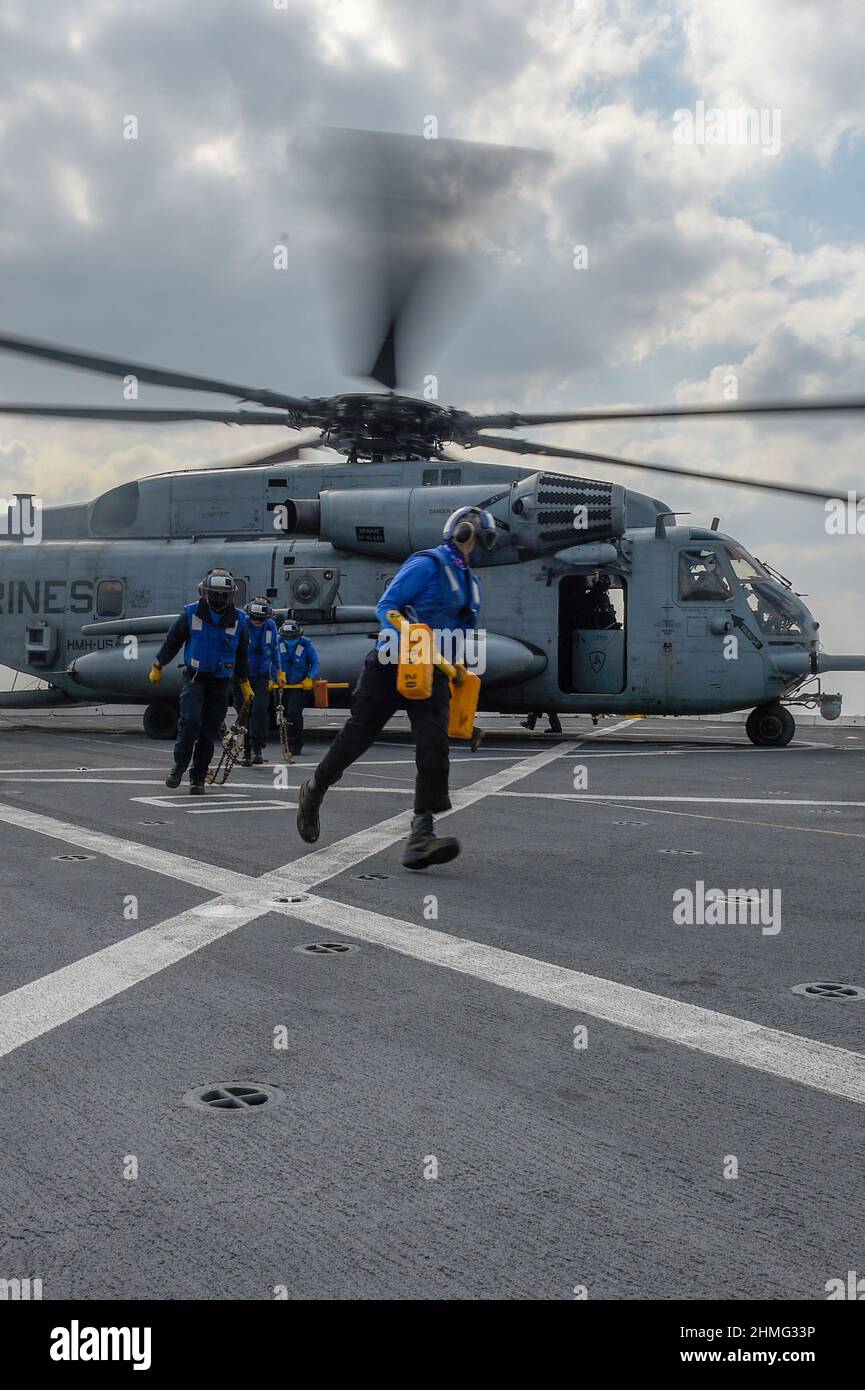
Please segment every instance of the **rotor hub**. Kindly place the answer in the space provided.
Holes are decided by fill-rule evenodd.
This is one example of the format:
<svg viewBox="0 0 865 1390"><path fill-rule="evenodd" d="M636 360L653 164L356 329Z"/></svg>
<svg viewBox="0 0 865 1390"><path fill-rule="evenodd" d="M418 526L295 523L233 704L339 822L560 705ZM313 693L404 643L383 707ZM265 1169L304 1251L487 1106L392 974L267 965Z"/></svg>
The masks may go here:
<svg viewBox="0 0 865 1390"><path fill-rule="evenodd" d="M458 433L457 412L442 407L435 403L393 393L350 393L328 399L322 411L323 442L337 451L363 461L398 452L405 457L430 458Z"/></svg>

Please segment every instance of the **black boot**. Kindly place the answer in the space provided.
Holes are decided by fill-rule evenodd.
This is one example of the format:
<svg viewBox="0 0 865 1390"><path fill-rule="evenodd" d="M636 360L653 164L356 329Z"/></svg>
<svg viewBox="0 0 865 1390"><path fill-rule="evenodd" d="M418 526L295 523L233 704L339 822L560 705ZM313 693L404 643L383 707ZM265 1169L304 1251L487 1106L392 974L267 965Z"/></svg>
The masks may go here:
<svg viewBox="0 0 865 1390"><path fill-rule="evenodd" d="M315 776L303 783L300 788L298 799L297 828L302 839L308 843L314 843L318 840L320 832L319 811L323 797L324 791L318 787Z"/></svg>
<svg viewBox="0 0 865 1390"><path fill-rule="evenodd" d="M204 782L196 782L190 781L189 788L189 794L194 795L204 795Z"/></svg>
<svg viewBox="0 0 865 1390"><path fill-rule="evenodd" d="M166 777L165 782L166 786L170 788L175 789L179 786L182 780L184 770L175 763Z"/></svg>
<svg viewBox="0 0 865 1390"><path fill-rule="evenodd" d="M433 865L447 862L455 858L460 852L459 842L453 837L435 837L433 826L433 816L431 812L424 812L413 815L410 834L402 859L403 866L413 870L421 870Z"/></svg>

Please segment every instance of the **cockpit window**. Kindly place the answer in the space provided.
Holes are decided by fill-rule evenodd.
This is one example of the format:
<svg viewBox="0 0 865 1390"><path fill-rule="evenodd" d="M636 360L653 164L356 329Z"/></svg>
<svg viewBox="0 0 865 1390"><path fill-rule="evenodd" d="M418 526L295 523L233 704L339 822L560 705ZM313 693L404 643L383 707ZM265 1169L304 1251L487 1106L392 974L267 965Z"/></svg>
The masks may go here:
<svg viewBox="0 0 865 1390"><path fill-rule="evenodd" d="M757 578L768 578L768 573L762 565L755 559L739 543L729 543L726 548L729 559L737 579L742 581Z"/></svg>
<svg viewBox="0 0 865 1390"><path fill-rule="evenodd" d="M717 552L711 549L700 548L681 551L679 561L679 585L680 597L683 601L706 602L726 601L732 597L731 586L721 567Z"/></svg>
<svg viewBox="0 0 865 1390"><path fill-rule="evenodd" d="M743 581L742 586L746 596L746 601L763 633L778 636L797 636L803 634L807 612L797 597L770 578Z"/></svg>

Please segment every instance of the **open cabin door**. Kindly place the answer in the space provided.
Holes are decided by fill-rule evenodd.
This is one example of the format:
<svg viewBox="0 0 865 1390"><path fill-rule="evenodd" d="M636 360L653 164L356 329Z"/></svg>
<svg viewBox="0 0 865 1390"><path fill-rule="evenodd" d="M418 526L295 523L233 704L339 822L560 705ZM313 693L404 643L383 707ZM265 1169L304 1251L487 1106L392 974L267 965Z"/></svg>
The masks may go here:
<svg viewBox="0 0 865 1390"><path fill-rule="evenodd" d="M558 684L564 693L617 694L624 690L626 681L625 611L626 593L623 582L616 577L566 576L559 581L558 636Z"/></svg>

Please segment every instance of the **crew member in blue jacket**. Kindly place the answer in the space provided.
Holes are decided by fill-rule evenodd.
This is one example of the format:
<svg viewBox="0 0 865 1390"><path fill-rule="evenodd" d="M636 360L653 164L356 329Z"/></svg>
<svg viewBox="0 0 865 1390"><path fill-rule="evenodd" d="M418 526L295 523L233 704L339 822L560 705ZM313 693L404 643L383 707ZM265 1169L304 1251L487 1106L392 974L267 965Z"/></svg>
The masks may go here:
<svg viewBox="0 0 865 1390"><path fill-rule="evenodd" d="M279 650L281 674L285 685L292 686L300 685L301 689L289 689L286 698L286 721L289 743L289 751L294 755L302 753L303 735L303 711L309 700L309 693L320 670L320 661L314 644L303 634L303 630L293 616L289 616L281 625Z"/></svg>
<svg viewBox="0 0 865 1390"><path fill-rule="evenodd" d="M312 776L300 789L297 823L301 838L313 844L319 837L319 810L324 794L367 749L398 708L406 708L415 739L417 776L410 836L402 860L404 867L417 870L453 859L460 851L455 837L435 837L433 815L450 809L448 732L450 693L447 678L439 669L434 670L432 694L426 699L406 700L398 693L394 645L381 633L376 647L367 655L353 699L351 715ZM405 562L379 600L376 613L387 628L387 611L395 609L435 630L456 632L477 628L481 600L478 582L470 567L470 557L477 543L489 551L496 542L495 520L487 510L467 506L455 510L444 526L443 543L434 549L416 552Z"/></svg>
<svg viewBox="0 0 865 1390"><path fill-rule="evenodd" d="M248 638L249 682L253 690L253 697L247 720L247 732L245 736L243 766L262 765L265 761L263 754L267 743L271 684L284 684L284 677L280 681L279 633L272 615L272 606L267 598L259 597L248 602L245 610L249 625Z"/></svg>
<svg viewBox="0 0 865 1390"><path fill-rule="evenodd" d="M170 789L178 787L188 766L190 794L203 794L205 778L217 737L227 711L231 681L238 680L244 698L251 699L253 692L249 683L247 618L234 604L238 585L229 571L217 568L209 571L198 585L199 600L186 606L172 625L152 664L148 679L158 687L164 668L184 645L184 671L179 706L179 724L174 750L174 765L165 780Z"/></svg>

